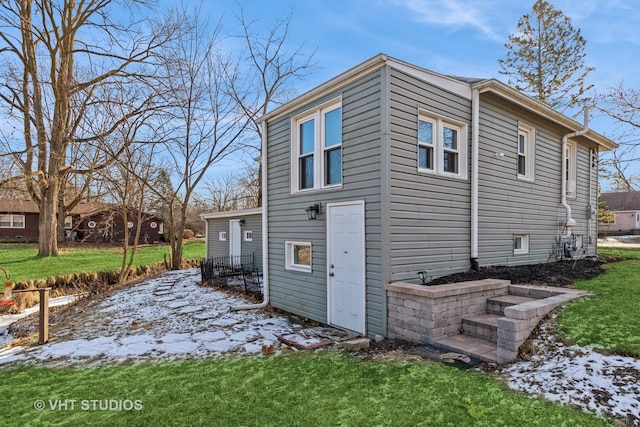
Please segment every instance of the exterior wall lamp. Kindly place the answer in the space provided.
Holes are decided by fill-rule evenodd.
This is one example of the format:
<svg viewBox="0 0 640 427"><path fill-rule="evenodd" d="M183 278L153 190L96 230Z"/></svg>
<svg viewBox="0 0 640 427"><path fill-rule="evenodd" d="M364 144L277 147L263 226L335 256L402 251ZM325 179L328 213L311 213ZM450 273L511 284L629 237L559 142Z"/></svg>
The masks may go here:
<svg viewBox="0 0 640 427"><path fill-rule="evenodd" d="M420 271L417 273L422 283L422 285L427 285L428 282L430 278L427 271Z"/></svg>
<svg viewBox="0 0 640 427"><path fill-rule="evenodd" d="M245 219L240 219L239 221L240 225L245 225Z"/></svg>
<svg viewBox="0 0 640 427"><path fill-rule="evenodd" d="M306 209L307 217L308 215L308 220L315 220L320 212L321 204L315 204L311 206L310 206Z"/></svg>

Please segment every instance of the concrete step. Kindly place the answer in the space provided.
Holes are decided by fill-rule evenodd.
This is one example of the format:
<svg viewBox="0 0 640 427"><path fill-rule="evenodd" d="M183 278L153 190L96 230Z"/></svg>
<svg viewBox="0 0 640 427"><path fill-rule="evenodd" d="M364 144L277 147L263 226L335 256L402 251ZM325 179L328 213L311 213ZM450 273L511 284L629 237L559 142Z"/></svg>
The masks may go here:
<svg viewBox="0 0 640 427"><path fill-rule="evenodd" d="M463 317L461 327L463 333L475 337L484 339L497 344L497 319L504 316L501 315L488 313L482 313L480 314L472 315Z"/></svg>
<svg viewBox="0 0 640 427"><path fill-rule="evenodd" d="M493 363L497 362L497 344L488 340L462 333L452 336L444 337L436 341L435 345L446 350L463 354L483 362Z"/></svg>
<svg viewBox="0 0 640 427"><path fill-rule="evenodd" d="M504 308L507 307L520 304L531 301L537 300L537 298L515 295L504 295L502 296L493 297L487 299L487 313L493 314L504 315Z"/></svg>

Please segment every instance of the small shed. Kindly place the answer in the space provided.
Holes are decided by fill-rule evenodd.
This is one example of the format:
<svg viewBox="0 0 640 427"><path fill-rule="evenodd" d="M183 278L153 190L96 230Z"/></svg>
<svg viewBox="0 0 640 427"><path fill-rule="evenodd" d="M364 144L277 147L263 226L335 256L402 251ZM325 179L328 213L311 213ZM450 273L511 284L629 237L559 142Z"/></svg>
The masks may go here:
<svg viewBox="0 0 640 427"><path fill-rule="evenodd" d="M262 208L209 213L200 215L206 223L206 258L215 258L228 257L231 259L252 257L254 269L261 273L263 269L262 258Z"/></svg>

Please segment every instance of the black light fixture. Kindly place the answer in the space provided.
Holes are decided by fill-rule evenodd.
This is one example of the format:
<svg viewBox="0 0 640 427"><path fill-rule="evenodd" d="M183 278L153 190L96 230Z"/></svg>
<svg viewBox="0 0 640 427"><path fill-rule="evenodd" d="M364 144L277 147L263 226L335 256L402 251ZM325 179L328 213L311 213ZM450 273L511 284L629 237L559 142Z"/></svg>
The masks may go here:
<svg viewBox="0 0 640 427"><path fill-rule="evenodd" d="M420 271L417 273L422 283L422 285L426 285L429 279L428 272L426 271Z"/></svg>
<svg viewBox="0 0 640 427"><path fill-rule="evenodd" d="M306 210L307 215L309 220L315 220L320 212L320 204L315 204L313 205L308 207Z"/></svg>
<svg viewBox="0 0 640 427"><path fill-rule="evenodd" d="M240 225L244 225L245 223L245 219L240 219L239 221Z"/></svg>

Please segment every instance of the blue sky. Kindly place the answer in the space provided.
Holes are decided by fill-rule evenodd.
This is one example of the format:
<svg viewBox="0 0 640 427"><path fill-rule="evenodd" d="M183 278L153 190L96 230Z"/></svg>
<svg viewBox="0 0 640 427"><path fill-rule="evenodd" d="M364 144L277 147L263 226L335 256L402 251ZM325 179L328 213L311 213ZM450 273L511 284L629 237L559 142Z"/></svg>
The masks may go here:
<svg viewBox="0 0 640 427"><path fill-rule="evenodd" d="M224 15L224 32L233 34L237 23L232 14L238 10L237 3L243 4L247 17L259 20L257 30L271 28L275 20L293 12L290 34L290 46L295 47L304 44L307 53L315 52L314 58L320 68L314 75L296 85L296 93L300 94L381 52L439 73L474 77L507 79L500 75L497 60L504 57L509 34L516 32L518 19L530 11L535 0L266 0L205 0L205 7L215 20ZM607 92L609 88L624 82L625 86L636 87L637 77L640 73L640 0L554 0L552 4L571 18L574 28L580 29L586 41L586 65L597 69L589 76L598 93ZM593 129L611 138L615 133L615 125L594 111L591 124Z"/></svg>

